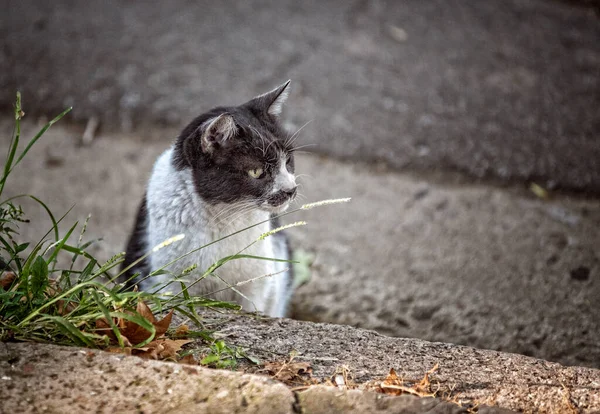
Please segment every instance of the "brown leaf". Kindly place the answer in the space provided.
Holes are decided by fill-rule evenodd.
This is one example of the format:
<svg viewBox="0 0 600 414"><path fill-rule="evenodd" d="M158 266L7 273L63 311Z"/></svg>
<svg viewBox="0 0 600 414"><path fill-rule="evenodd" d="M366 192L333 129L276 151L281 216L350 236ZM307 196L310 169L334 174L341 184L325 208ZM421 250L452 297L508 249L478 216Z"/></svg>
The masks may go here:
<svg viewBox="0 0 600 414"><path fill-rule="evenodd" d="M182 346L188 343L193 342L192 340L177 340L166 339L162 340L164 350L161 354L161 359L168 359L166 358L176 359L177 353L181 350Z"/></svg>
<svg viewBox="0 0 600 414"><path fill-rule="evenodd" d="M138 300L136 311L142 316L154 324L156 320L153 313L151 312L150 308L146 305L144 301L140 300Z"/></svg>
<svg viewBox="0 0 600 414"><path fill-rule="evenodd" d="M196 360L192 354L188 354L178 360L179 363L183 364L194 365L198 365L198 361Z"/></svg>
<svg viewBox="0 0 600 414"><path fill-rule="evenodd" d="M419 383L414 385L413 388L414 389L418 392L423 393L431 393L431 390L429 376L439 369L439 364L436 363L432 369L431 369L427 372Z"/></svg>
<svg viewBox="0 0 600 414"><path fill-rule="evenodd" d="M107 348L106 351L112 353L116 353L128 355L132 355L132 348L130 347L126 347L122 348L118 347L109 347L111 348Z"/></svg>
<svg viewBox="0 0 600 414"><path fill-rule="evenodd" d="M122 318L118 318L113 322L117 325L125 343L129 346L141 343L150 337L151 333L143 327L135 323ZM146 304L140 300L137 305L136 310L139 314L153 324L155 328L155 339L157 339L166 333L172 321L173 309L161 320L157 321L154 315ZM105 334L110 338L113 343L118 341L107 320L103 318L96 321L96 328L100 333Z"/></svg>
<svg viewBox="0 0 600 414"><path fill-rule="evenodd" d="M76 309L76 305L75 303L70 301L68 301L65 307L65 301L60 299L57 303L57 310L59 314L59 315L64 316Z"/></svg>
<svg viewBox="0 0 600 414"><path fill-rule="evenodd" d="M390 372L384 381L382 381L379 385L375 385L375 391L390 395L401 395L406 393L422 397L434 396L435 395L431 392L429 376L438 369L438 363L434 367L425 374L421 381L410 386L405 381L398 377L394 369L390 369Z"/></svg>
<svg viewBox="0 0 600 414"><path fill-rule="evenodd" d="M178 326L175 332L175 335L178 336L186 336L190 329L188 325L185 324Z"/></svg>
<svg viewBox="0 0 600 414"><path fill-rule="evenodd" d="M5 271L0 274L0 287L4 290L8 290L11 286L16 278L16 274L14 272L10 271Z"/></svg>
<svg viewBox="0 0 600 414"><path fill-rule="evenodd" d="M132 348L132 355L134 355L146 359L154 359L154 360L158 359L159 353L164 349L160 344L151 342L152 346L149 346L141 348Z"/></svg>
<svg viewBox="0 0 600 414"><path fill-rule="evenodd" d="M107 335L112 341L116 342L118 340L117 339L107 320L104 318L100 318L95 321L95 323L96 331L100 334Z"/></svg>
<svg viewBox="0 0 600 414"><path fill-rule="evenodd" d="M263 371L267 371L272 377L283 382L289 382L293 380L304 380L310 378L312 375L312 368L310 363L304 362L271 362L265 364Z"/></svg>
<svg viewBox="0 0 600 414"><path fill-rule="evenodd" d="M181 349L182 346L193 341L191 340L182 340L161 339L152 341L143 348L132 348L132 354L143 358L152 359L158 359L162 360L167 359L171 359L175 360L177 356L177 352Z"/></svg>
<svg viewBox="0 0 600 414"><path fill-rule="evenodd" d="M173 310L171 310L164 318L157 322L153 322L154 325L156 330L156 334L155 337L157 338L165 334L169 327L171 323L173 314Z"/></svg>
<svg viewBox="0 0 600 414"><path fill-rule="evenodd" d="M143 327L133 322L125 320L124 327L119 329L122 335L128 339L131 344L135 345L140 343L144 341L150 337L151 332L147 330Z"/></svg>
<svg viewBox="0 0 600 414"><path fill-rule="evenodd" d="M149 320L154 326L156 331L154 338L157 339L165 334L171 323L173 313L173 309L161 320L157 322L156 319L147 306L141 300L138 304L137 310L140 314L142 316ZM151 335L151 333L143 327L131 321L125 321L125 328L121 331L123 335L127 337L132 344L138 344L148 339ZM141 302L143 305L139 306Z"/></svg>
<svg viewBox="0 0 600 414"><path fill-rule="evenodd" d="M394 369L392 368L391 368L389 373L385 380L384 379L384 384L389 385L399 385L403 383L403 382L397 375Z"/></svg>

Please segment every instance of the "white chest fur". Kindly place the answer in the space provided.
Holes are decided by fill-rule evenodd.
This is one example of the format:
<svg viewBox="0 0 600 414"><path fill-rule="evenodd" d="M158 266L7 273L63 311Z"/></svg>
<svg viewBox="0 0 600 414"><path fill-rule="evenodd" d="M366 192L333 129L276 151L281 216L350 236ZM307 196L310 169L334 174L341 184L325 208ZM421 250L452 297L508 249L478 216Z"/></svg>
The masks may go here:
<svg viewBox="0 0 600 414"><path fill-rule="evenodd" d="M175 235L185 234L183 239L161 249L150 256L150 268L155 270L180 257L185 256L165 268L170 273L155 276L142 282L141 288L150 291L166 284L183 271L193 265L198 267L185 278L186 286L198 279L209 267L222 258L239 253L264 257L288 259L286 247L272 236L258 242L260 235L270 230L269 213L243 204L210 205L202 200L195 191L190 170L177 171L172 164L172 148L159 157L154 167L147 189L147 214L146 245L150 248ZM258 310L272 316L284 316L289 296L289 272L283 272L263 278L261 276L275 273L285 268L271 261L252 259L236 259L228 262L214 272L217 276L209 275L191 288L190 293L194 295L207 295L215 299L239 302L248 311ZM264 220L264 223L189 254L200 247ZM169 285L166 291L176 292L180 291L180 283L176 282ZM234 289L223 289L230 285L235 285L256 278L260 279L238 286Z"/></svg>

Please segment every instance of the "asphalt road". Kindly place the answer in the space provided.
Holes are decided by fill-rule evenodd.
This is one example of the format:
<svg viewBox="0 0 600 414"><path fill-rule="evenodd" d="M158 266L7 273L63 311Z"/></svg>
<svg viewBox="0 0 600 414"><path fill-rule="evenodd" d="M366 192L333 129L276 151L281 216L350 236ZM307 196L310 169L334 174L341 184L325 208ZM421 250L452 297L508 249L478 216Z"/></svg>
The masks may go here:
<svg viewBox="0 0 600 414"><path fill-rule="evenodd" d="M53 114L72 104L75 108L70 119L81 123L98 116L104 130L151 131L156 125L182 127L194 115L216 104L239 103L290 78L295 82L288 118L292 129L310 122L302 134L303 143L317 144L310 149L362 161L382 160L396 169L462 171L476 177L494 177L510 181L535 181L544 186L600 193L600 23L593 9L547 0L465 1L453 0L359 1L189 1L149 2L109 1L104 2L5 0L0 2L0 108L9 110L16 89L22 90L30 115Z"/></svg>

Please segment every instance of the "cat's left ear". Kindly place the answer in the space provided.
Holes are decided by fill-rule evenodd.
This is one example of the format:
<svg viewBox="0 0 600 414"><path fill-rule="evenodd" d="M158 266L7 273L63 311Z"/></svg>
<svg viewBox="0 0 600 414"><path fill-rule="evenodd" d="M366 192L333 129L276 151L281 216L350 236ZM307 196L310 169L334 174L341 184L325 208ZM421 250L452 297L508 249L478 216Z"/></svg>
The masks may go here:
<svg viewBox="0 0 600 414"><path fill-rule="evenodd" d="M200 141L201 147L203 152L211 154L216 150L225 145L228 140L236 134L237 128L233 117L227 113L223 113L215 118L208 120L202 127L202 132Z"/></svg>
<svg viewBox="0 0 600 414"><path fill-rule="evenodd" d="M277 117L281 114L283 105L289 96L291 79L285 82L285 83L274 89L249 101L246 105L258 109L267 113L272 116Z"/></svg>

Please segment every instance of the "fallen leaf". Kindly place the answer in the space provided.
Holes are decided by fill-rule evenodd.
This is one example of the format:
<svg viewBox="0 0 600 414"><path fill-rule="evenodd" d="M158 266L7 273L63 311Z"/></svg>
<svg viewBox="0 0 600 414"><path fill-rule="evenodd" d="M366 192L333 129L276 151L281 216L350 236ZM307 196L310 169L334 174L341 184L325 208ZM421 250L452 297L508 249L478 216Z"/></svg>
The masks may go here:
<svg viewBox="0 0 600 414"><path fill-rule="evenodd" d="M181 340L161 339L152 341L143 348L132 348L132 354L143 358L152 359L158 359L162 360L167 359L172 359L176 361L177 353L183 345L194 341L190 340Z"/></svg>
<svg viewBox="0 0 600 414"><path fill-rule="evenodd" d="M138 302L136 308L137 313L139 314L149 321L154 324L156 321L154 315L150 309L143 300L138 300Z"/></svg>
<svg viewBox="0 0 600 414"><path fill-rule="evenodd" d="M426 372L424 376L421 381L417 384L416 384L412 387L418 392L427 393L431 393L431 390L429 376L439 369L439 365L440 364L436 363L433 368Z"/></svg>
<svg viewBox="0 0 600 414"><path fill-rule="evenodd" d="M179 363L191 365L198 365L198 361L196 360L192 354L188 354L178 360Z"/></svg>
<svg viewBox="0 0 600 414"><path fill-rule="evenodd" d="M264 369L259 371L265 371L274 378L283 382L289 382L295 380L305 380L311 378L312 374L312 368L309 362L271 362L265 364Z"/></svg>
<svg viewBox="0 0 600 414"><path fill-rule="evenodd" d="M100 318L102 319L97 319L95 322L96 331L100 334L108 336L111 341L111 342L116 343L117 339L109 323L105 318ZM124 345L126 346L132 346L126 338L124 338L124 341L127 340L127 344Z"/></svg>
<svg viewBox="0 0 600 414"><path fill-rule="evenodd" d="M145 328L135 323L122 318L119 318L113 321L117 326L122 337L125 346L131 346L141 343L146 340L151 336L151 332ZM155 340L158 339L166 333L171 323L173 314L173 309L161 320L157 321L154 315L148 306L141 300L137 303L136 312L154 325L155 329ZM117 338L112 329L109 322L105 318L96 319L96 329L99 333L107 335L113 343L118 342Z"/></svg>
<svg viewBox="0 0 600 414"><path fill-rule="evenodd" d="M111 347L106 349L107 352L114 353L129 355L132 355L132 348L129 346L121 348L122 347Z"/></svg>
<svg viewBox="0 0 600 414"><path fill-rule="evenodd" d="M175 332L175 335L178 336L184 336L188 333L190 329L189 329L188 325L185 324L178 326Z"/></svg>
<svg viewBox="0 0 600 414"><path fill-rule="evenodd" d="M173 314L173 310L171 310L164 318L157 322L153 323L155 327L156 331L156 337L159 337L165 334L169 327L171 323Z"/></svg>
<svg viewBox="0 0 600 414"><path fill-rule="evenodd" d="M14 272L10 271L5 271L0 274L0 285L3 290L8 290L11 286L16 278L16 274Z"/></svg>
<svg viewBox="0 0 600 414"><path fill-rule="evenodd" d="M64 316L70 313L74 310L75 310L77 306L74 302L70 301L66 302L66 307L65 305L65 301L60 299L57 303L57 310L59 314L59 315Z"/></svg>
<svg viewBox="0 0 600 414"><path fill-rule="evenodd" d="M390 395L401 395L406 393L422 397L431 397L435 395L431 390L429 376L440 367L437 363L433 368L429 370L419 382L412 385L399 378L394 369L390 369L388 376L382 382L366 386L368 389L372 389L378 392Z"/></svg>

